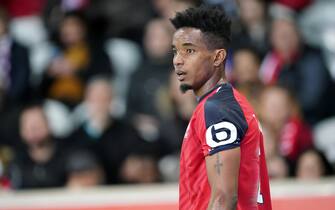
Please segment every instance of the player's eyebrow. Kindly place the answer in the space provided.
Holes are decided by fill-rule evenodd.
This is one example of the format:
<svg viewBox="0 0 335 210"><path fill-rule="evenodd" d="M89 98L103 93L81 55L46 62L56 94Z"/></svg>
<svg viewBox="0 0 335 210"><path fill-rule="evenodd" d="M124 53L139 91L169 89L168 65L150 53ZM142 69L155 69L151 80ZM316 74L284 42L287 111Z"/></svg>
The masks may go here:
<svg viewBox="0 0 335 210"><path fill-rule="evenodd" d="M198 46L192 43L183 43L182 46L185 47L189 47L189 46L193 47L197 47ZM176 47L173 43L171 46L172 49L176 49Z"/></svg>
<svg viewBox="0 0 335 210"><path fill-rule="evenodd" d="M182 46L192 46L196 47L196 45L192 43L183 43Z"/></svg>

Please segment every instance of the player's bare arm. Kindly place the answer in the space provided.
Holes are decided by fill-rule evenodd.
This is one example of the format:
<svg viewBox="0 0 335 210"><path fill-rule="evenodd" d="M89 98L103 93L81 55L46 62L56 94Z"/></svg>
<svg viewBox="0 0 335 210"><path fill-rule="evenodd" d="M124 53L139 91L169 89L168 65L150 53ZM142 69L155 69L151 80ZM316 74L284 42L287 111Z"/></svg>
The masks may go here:
<svg viewBox="0 0 335 210"><path fill-rule="evenodd" d="M207 173L211 190L211 195L209 203L207 210L236 210L237 206L237 201L238 181L240 161L240 148L238 147L236 148L222 151L210 156L206 156L206 165Z"/></svg>

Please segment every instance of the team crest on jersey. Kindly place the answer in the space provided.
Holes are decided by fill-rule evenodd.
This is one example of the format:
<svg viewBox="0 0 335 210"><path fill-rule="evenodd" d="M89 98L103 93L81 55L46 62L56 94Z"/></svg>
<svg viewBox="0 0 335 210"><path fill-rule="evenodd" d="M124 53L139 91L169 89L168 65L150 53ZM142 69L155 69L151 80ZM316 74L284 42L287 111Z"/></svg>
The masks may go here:
<svg viewBox="0 0 335 210"><path fill-rule="evenodd" d="M206 129L206 141L208 145L209 146L213 148L233 143L237 140L237 129L235 125L229 122L225 121L212 125Z"/></svg>

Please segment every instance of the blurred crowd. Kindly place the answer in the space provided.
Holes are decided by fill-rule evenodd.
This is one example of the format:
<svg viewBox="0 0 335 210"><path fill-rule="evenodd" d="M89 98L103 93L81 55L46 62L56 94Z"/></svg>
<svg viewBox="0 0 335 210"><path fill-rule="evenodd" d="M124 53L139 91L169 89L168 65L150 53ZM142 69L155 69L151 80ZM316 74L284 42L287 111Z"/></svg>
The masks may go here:
<svg viewBox="0 0 335 210"><path fill-rule="evenodd" d="M54 187L78 188L110 184L124 184L170 182L179 180L179 153L184 133L197 102L192 92L181 93L172 66L171 40L174 30L168 20L178 11L202 4L223 6L232 19L232 42L226 64L226 76L230 83L246 96L253 106L260 120L265 140L265 147L270 179L293 177L297 179L316 180L333 174L335 163L335 50L335 2L330 0L138 0L0 0L0 189L24 189Z"/></svg>

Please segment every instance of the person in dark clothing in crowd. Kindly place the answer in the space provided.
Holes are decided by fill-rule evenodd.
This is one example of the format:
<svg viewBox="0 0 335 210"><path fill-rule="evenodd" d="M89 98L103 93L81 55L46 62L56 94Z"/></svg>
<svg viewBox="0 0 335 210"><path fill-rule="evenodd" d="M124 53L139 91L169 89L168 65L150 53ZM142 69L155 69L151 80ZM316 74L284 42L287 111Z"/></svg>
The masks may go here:
<svg viewBox="0 0 335 210"><path fill-rule="evenodd" d="M46 117L41 105L35 104L37 105L30 105L23 110L20 117L20 128L19 132L22 140L25 145L24 150L15 150L15 157L12 163L11 163L9 171L11 183L13 188L20 189L42 188L51 187L57 187L64 186L65 180L64 158L64 153L57 141L51 136Z"/></svg>
<svg viewBox="0 0 335 210"><path fill-rule="evenodd" d="M179 84L180 84L175 75L172 71L169 78L169 85L166 91L168 96L167 100L162 100L161 105L162 113L164 113L164 117L162 118L161 127L160 129L163 137L160 143L165 148L162 148L164 155L175 154L179 154L181 148L180 139L182 139L184 135L190 119L193 112L196 106L196 98L193 93L189 92L185 93L182 93L179 88Z"/></svg>
<svg viewBox="0 0 335 210"><path fill-rule="evenodd" d="M67 158L66 165L65 164L66 172L66 187L73 189L93 187L98 186L104 183L105 175L103 170L96 156L92 153L86 150L77 150L72 152Z"/></svg>
<svg viewBox="0 0 335 210"><path fill-rule="evenodd" d="M232 48L233 50L246 47L251 47L255 49L261 56L265 55L269 48L269 45L267 37L268 35L268 29L269 27L267 15L267 3L263 0L242 0L238 1L240 16L239 14L240 19L234 25L233 29Z"/></svg>
<svg viewBox="0 0 335 210"><path fill-rule="evenodd" d="M328 106L331 103L332 97L326 97L332 93L330 93L332 84L331 81L330 76L320 52L320 50L312 48L304 44L293 18L285 17L278 17L273 22L270 36L272 48L266 55L261 66L260 75L262 80L266 85L273 84L280 85L289 89L297 99L302 109L303 115L309 124L313 124L330 115L329 111L333 109Z"/></svg>
<svg viewBox="0 0 335 210"><path fill-rule="evenodd" d="M9 33L9 18L7 12L0 7L0 145L6 145L12 147L18 147L21 143L18 141L13 141L13 138L17 139L16 129L17 119L18 118L21 106L26 103L27 99L29 99L29 85L29 77L31 72L28 49L16 41Z"/></svg>
<svg viewBox="0 0 335 210"><path fill-rule="evenodd" d="M172 57L170 45L170 42L173 30L167 21L163 19L154 19L147 24L146 31L143 42L145 47L145 51L146 55L138 70L132 75L130 87L129 89L127 109L128 115L135 127L143 138L150 141L158 141L161 139L160 124L160 119L161 117L159 99L160 101L162 96L161 92L167 87L169 77L172 67L170 62Z"/></svg>
<svg viewBox="0 0 335 210"><path fill-rule="evenodd" d="M8 23L9 19L7 15L6 11L0 8L0 112L8 111L8 110L18 106L26 100L28 95L29 85L29 76L31 71L30 69L29 56L27 48L23 46L14 40L8 32Z"/></svg>
<svg viewBox="0 0 335 210"><path fill-rule="evenodd" d="M131 154L154 154L156 150L154 143L145 142L144 140L140 139L135 129L123 121L113 118L111 114L111 103L113 99L111 86L111 82L107 79L103 77L94 77L88 84L85 95L84 104L86 110L87 118L81 126L74 133L70 138L68 142L72 148L80 148L87 149L95 153L101 162L106 174L106 184L123 183L119 170L127 156Z"/></svg>

